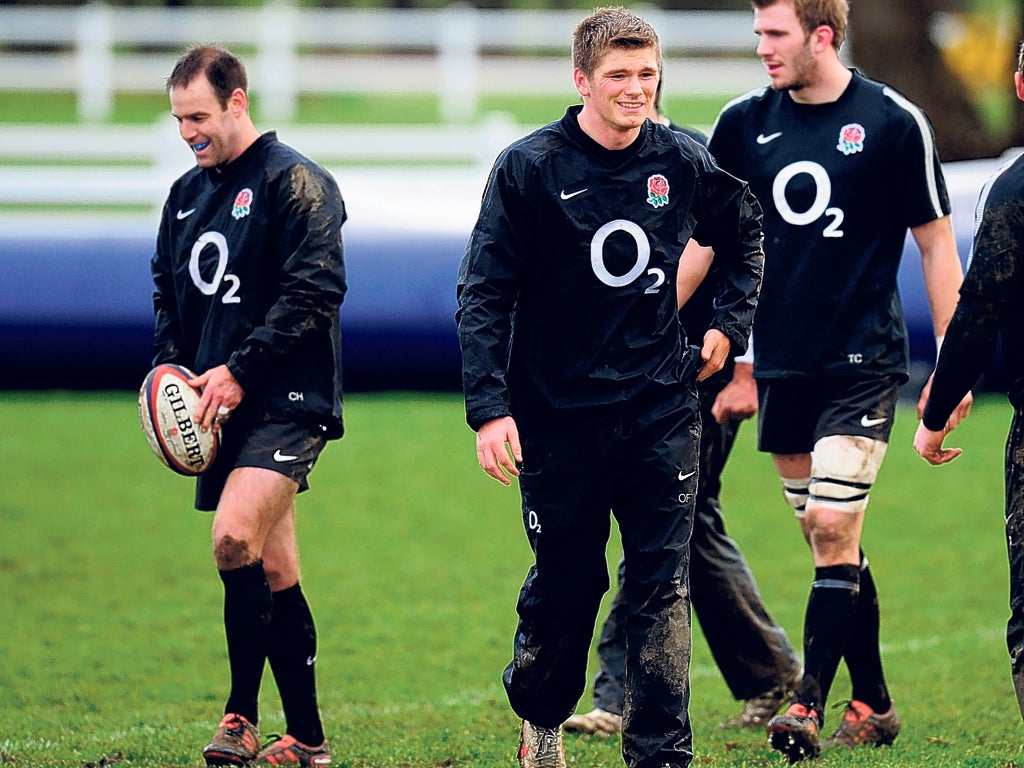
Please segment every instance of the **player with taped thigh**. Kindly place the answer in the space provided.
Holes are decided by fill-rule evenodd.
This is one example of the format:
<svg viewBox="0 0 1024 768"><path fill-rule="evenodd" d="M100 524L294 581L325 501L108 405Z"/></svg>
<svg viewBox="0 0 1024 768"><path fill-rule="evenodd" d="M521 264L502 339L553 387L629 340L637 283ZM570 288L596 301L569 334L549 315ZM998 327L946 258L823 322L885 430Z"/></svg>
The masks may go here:
<svg viewBox="0 0 1024 768"><path fill-rule="evenodd" d="M803 507L802 527L812 548L816 572L805 619L805 678L793 704L767 725L769 742L792 762L817 755L826 699L839 659L845 656L856 690L840 724L823 746L890 745L900 725L881 672L878 650L878 611L873 579L859 548L864 512L881 454L890 429L897 386L908 379L908 336L896 280L908 231L916 244L936 338L942 337L953 313L963 275L950 220L949 199L930 121L922 109L888 85L870 79L845 65L838 54L847 34L848 0L752 0L758 55L765 67L770 85L735 98L719 113L708 146L721 167L748 181L764 208L765 272L755 320L754 371L760 397L760 450L771 453L794 508Z"/></svg>
<svg viewBox="0 0 1024 768"><path fill-rule="evenodd" d="M760 385L760 449L770 451L782 481L784 496L794 511L814 557L815 575L807 605L804 628L805 677L793 701L810 712L823 712L841 658L845 658L852 682L851 700L869 707L877 721L876 734L882 743L892 743L900 726L884 677L879 648L879 615L877 594L867 559L859 544L871 490L885 454L898 396L898 377L873 379L829 382L792 380L767 381Z"/></svg>

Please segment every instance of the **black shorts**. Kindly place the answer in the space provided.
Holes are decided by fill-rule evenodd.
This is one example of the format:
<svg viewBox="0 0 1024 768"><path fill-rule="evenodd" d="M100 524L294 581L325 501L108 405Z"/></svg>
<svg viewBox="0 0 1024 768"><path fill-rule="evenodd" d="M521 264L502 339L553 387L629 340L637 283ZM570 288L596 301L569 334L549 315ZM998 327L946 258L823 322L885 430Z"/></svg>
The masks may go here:
<svg viewBox="0 0 1024 768"><path fill-rule="evenodd" d="M307 477L327 442L322 428L286 423L260 421L253 423L229 423L224 426L221 445L215 458L209 469L197 478L195 501L196 510L212 511L216 509L227 478L231 471L239 467L257 467L271 470L289 477L299 485L298 493L309 489Z"/></svg>
<svg viewBox="0 0 1024 768"><path fill-rule="evenodd" d="M887 443L893 424L901 379L898 375L865 379L761 379L757 380L759 400L758 433L758 449L763 452L785 455L811 453L816 442L823 437L831 435L846 435L863 436Z"/></svg>

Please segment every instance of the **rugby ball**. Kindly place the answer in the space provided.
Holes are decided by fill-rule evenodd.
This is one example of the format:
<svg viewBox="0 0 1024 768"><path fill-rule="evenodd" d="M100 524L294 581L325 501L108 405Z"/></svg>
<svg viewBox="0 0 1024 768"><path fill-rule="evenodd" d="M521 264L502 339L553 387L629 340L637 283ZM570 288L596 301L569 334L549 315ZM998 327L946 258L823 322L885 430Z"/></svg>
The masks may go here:
<svg viewBox="0 0 1024 768"><path fill-rule="evenodd" d="M139 416L143 432L153 452L167 467L180 474L193 476L203 473L215 459L220 443L220 431L201 432L199 426L194 420L194 415L202 394L189 384L196 375L184 366L172 364L160 364L148 373L139 392Z"/></svg>

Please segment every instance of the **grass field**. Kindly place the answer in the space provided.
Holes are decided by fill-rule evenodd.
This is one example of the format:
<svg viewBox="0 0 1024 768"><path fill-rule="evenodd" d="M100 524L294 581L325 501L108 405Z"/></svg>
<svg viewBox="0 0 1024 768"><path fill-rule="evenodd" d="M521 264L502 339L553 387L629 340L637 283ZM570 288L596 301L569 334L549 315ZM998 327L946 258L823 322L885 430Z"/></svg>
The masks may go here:
<svg viewBox="0 0 1024 768"><path fill-rule="evenodd" d="M220 716L227 678L221 620L221 589L209 556L209 517L191 510L191 481L171 474L150 455L137 425L133 393L1 393L0 398L0 616L0 764L16 766L200 766L200 752ZM348 435L326 451L298 508L305 586L318 620L321 701L338 768L433 768L513 766L518 728L498 680L510 651L516 595L529 561L515 490L502 488L478 470L457 394L363 394L347 400ZM1002 532L1002 447L1010 412L1001 399L987 399L950 442L967 450L950 468L929 468L910 448L914 414L902 411L868 517L864 542L882 592L884 660L905 727L893 748L824 756L820 766L962 766L1000 768L1024 765L1020 719L1011 690L1004 640L1007 567ZM753 450L754 428L746 426L727 471L724 501L731 532L744 548L772 611L797 643L812 568L767 459ZM698 766L745 767L783 765L759 732L717 730L714 724L737 711L698 632L694 645L692 714ZM617 742L567 736L570 766L603 768L621 765ZM268 673L261 726L265 734L284 727ZM849 692L842 676L834 688L834 703Z"/></svg>
<svg viewBox="0 0 1024 768"><path fill-rule="evenodd" d="M300 98L296 123L302 124L349 125L380 124L430 124L442 121L440 100L435 96L420 94L369 95L304 95ZM74 93L56 92L44 95L0 90L0 123L18 124L61 123L72 124L78 122ZM507 113L523 126L544 124L561 116L570 102L564 96L543 94L527 96L484 94L481 99L481 118L494 111ZM150 124L161 118L170 120L168 100L163 94L122 94L116 98L111 122L121 124ZM663 106L667 114L694 125L711 125L722 107L733 95L687 97L666 94ZM254 110L258 113L259 92L253 94Z"/></svg>

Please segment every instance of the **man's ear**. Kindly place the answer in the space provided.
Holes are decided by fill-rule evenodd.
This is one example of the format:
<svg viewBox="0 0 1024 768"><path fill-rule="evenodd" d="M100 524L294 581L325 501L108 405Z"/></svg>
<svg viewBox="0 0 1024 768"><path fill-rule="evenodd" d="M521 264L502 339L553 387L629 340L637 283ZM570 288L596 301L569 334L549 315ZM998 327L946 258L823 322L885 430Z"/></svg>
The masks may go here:
<svg viewBox="0 0 1024 768"><path fill-rule="evenodd" d="M228 107L236 117L246 112L248 107L248 101L247 94L242 88L236 88L231 94L228 101Z"/></svg>
<svg viewBox="0 0 1024 768"><path fill-rule="evenodd" d="M819 53L831 47L835 37L835 32L829 25L821 24L812 33L813 49L815 53Z"/></svg>
<svg viewBox="0 0 1024 768"><path fill-rule="evenodd" d="M590 88L588 80L581 70L579 68L575 68L573 74L573 78L576 89L581 96L590 96Z"/></svg>

